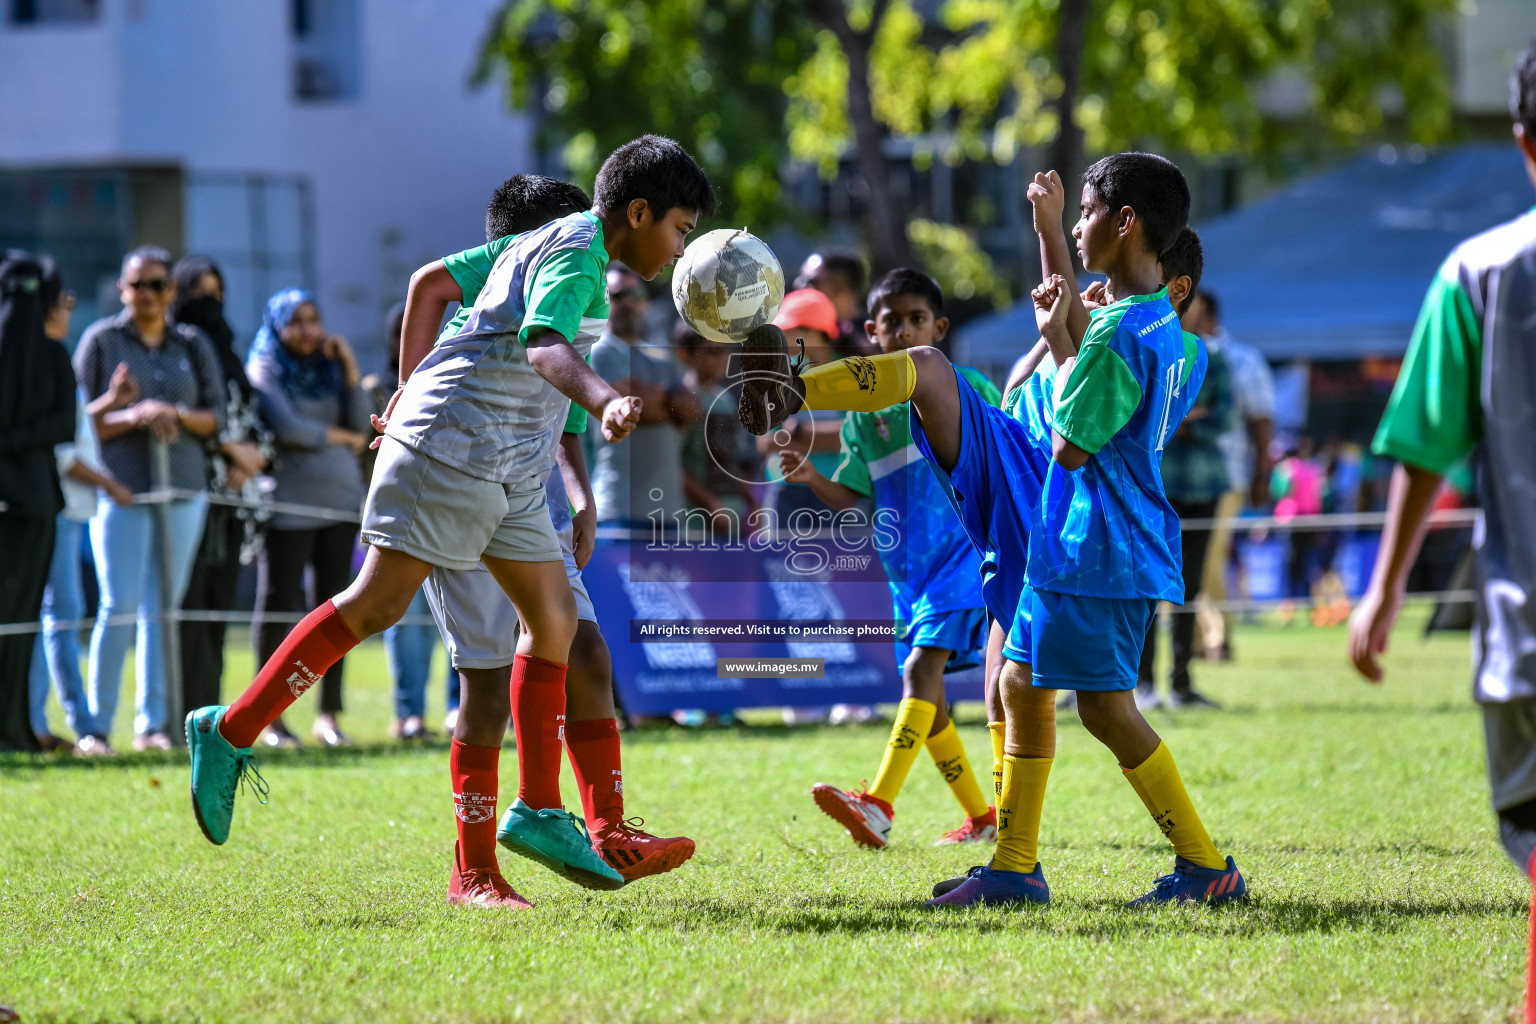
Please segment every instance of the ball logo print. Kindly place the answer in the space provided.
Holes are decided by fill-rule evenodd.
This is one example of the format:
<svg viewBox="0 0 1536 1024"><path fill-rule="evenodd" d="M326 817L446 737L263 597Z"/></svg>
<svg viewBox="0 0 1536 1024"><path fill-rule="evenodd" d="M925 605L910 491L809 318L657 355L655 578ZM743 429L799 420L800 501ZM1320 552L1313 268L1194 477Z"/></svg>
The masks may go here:
<svg viewBox="0 0 1536 1024"><path fill-rule="evenodd" d="M751 331L772 321L785 295L783 268L767 244L744 229L718 229L702 235L687 246L672 275L673 299L678 313L699 335L718 343L741 343Z"/></svg>
<svg viewBox="0 0 1536 1024"><path fill-rule="evenodd" d="M302 696L307 690L321 680L322 676L311 671L301 662L295 662L296 671L291 674L286 681L289 688L295 698Z"/></svg>
<svg viewBox="0 0 1536 1024"><path fill-rule="evenodd" d="M495 815L495 799L485 794L465 792L454 794L456 817L467 824L481 823L493 819Z"/></svg>

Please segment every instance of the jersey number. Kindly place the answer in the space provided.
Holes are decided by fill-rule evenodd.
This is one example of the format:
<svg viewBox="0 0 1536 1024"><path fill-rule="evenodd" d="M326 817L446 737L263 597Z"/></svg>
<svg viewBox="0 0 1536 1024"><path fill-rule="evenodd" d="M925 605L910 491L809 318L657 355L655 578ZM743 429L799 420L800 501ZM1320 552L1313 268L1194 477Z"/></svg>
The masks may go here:
<svg viewBox="0 0 1536 1024"><path fill-rule="evenodd" d="M1185 362L1185 358L1180 358L1176 364L1170 365L1165 374L1165 399L1158 434L1159 439L1156 450L1162 452L1169 438L1169 423L1172 401L1179 396Z"/></svg>

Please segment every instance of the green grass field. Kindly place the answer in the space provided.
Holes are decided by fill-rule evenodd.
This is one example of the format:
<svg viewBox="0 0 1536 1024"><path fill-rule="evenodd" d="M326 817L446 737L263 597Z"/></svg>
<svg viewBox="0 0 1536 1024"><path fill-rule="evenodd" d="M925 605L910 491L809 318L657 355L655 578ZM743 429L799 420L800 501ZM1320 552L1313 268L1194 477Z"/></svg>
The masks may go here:
<svg viewBox="0 0 1536 1024"><path fill-rule="evenodd" d="M389 712L380 646L365 645L348 667L349 728L365 744L359 751L266 757L271 806L241 800L230 844L215 849L200 836L187 805L187 767L179 755L85 764L11 759L0 764L0 999L28 1020L685 1021L1514 1021L1522 987L1527 886L1497 846L1483 775L1479 717L1469 698L1466 636L1421 640L1408 628L1397 636L1386 687L1372 690L1346 673L1341 629L1241 632L1237 664L1200 667L1199 681L1227 710L1155 716L1219 845L1238 857L1252 894L1245 905L1130 912L1118 908L1168 868L1172 857L1108 754L1064 715L1041 843L1055 902L1038 910L928 913L917 908L931 883L985 858L981 849L930 847L959 811L925 758L904 791L890 849L861 852L810 803L808 787L819 779L852 785L877 767L885 727L663 731L625 737L628 806L661 831L695 836L700 852L683 870L607 895L583 891L517 862L508 876L538 907L511 913L446 907L443 900L453 835L444 746L402 752L382 743ZM990 755L979 707L960 709L968 751L984 772ZM248 654L231 664L230 680L249 678Z"/></svg>

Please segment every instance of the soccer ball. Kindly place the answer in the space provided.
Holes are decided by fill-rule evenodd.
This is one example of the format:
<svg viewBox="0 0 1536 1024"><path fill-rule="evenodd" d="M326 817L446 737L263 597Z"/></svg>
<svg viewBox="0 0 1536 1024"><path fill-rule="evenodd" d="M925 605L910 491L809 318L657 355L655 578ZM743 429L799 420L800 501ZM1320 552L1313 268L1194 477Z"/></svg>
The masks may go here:
<svg viewBox="0 0 1536 1024"><path fill-rule="evenodd" d="M703 337L719 343L741 343L752 330L773 321L785 294L784 275L778 259L763 241L743 229L719 229L706 233L689 244L674 271L672 281L674 303L681 317Z"/></svg>

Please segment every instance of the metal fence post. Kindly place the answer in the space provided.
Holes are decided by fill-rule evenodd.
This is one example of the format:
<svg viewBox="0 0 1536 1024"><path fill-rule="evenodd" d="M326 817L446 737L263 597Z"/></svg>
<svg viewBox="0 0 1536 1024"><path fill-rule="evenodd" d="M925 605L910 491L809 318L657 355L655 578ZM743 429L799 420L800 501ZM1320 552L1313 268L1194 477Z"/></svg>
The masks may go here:
<svg viewBox="0 0 1536 1024"><path fill-rule="evenodd" d="M167 734L176 745L185 743L183 731L180 727L183 716L182 666L180 654L180 614L172 553L173 534L169 496L165 494L171 486L169 445L152 437L150 443L151 491L161 492L162 498L155 506L155 533L158 551L158 584L161 613L161 637L162 666L166 700Z"/></svg>

